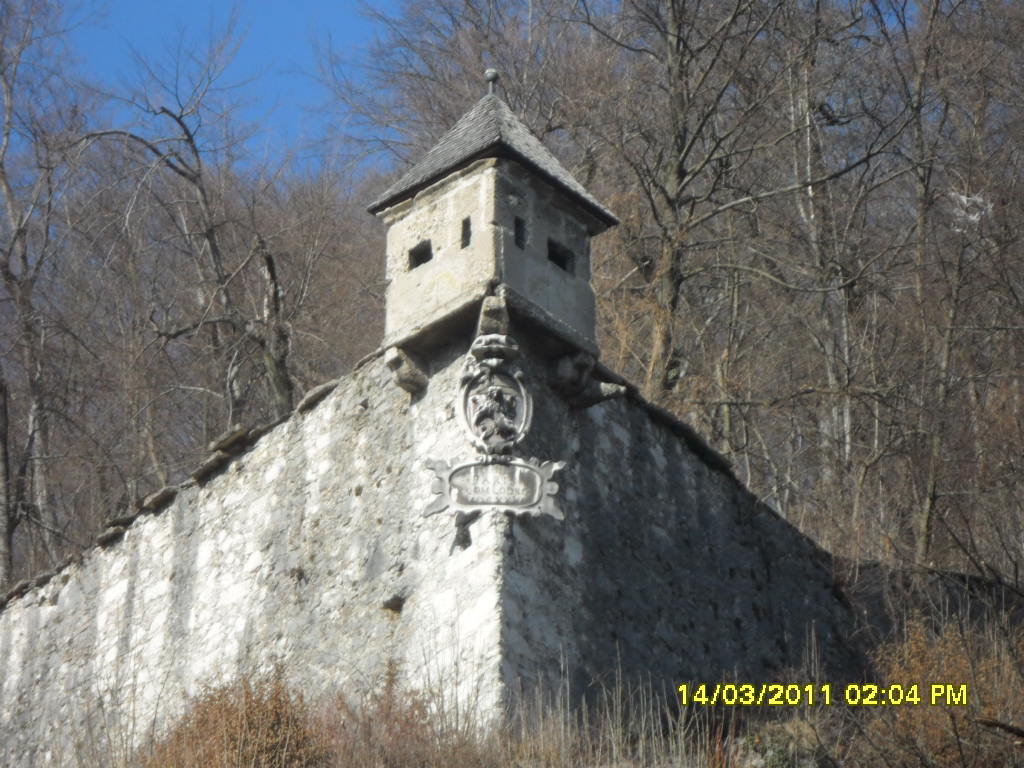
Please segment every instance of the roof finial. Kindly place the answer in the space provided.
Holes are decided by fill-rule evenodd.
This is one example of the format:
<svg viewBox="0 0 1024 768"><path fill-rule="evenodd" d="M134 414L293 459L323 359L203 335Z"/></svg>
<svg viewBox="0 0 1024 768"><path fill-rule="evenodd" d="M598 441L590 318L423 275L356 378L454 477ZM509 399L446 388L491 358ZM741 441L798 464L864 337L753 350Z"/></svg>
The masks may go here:
<svg viewBox="0 0 1024 768"><path fill-rule="evenodd" d="M499 71L494 68L487 68L484 74L485 78L488 83L488 95L493 95L495 92L495 85L499 79L500 75Z"/></svg>

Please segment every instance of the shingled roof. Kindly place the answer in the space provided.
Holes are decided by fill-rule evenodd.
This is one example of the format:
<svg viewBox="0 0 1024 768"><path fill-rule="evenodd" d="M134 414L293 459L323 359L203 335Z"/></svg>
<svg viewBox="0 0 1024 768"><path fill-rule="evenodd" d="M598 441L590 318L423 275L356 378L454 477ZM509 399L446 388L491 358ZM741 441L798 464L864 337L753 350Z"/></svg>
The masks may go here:
<svg viewBox="0 0 1024 768"><path fill-rule="evenodd" d="M533 170L574 198L606 224L612 226L618 223L617 218L591 195L559 162L497 95L487 94L468 112L411 168L368 207L369 212L377 213L413 195L433 182L481 157L512 157Z"/></svg>

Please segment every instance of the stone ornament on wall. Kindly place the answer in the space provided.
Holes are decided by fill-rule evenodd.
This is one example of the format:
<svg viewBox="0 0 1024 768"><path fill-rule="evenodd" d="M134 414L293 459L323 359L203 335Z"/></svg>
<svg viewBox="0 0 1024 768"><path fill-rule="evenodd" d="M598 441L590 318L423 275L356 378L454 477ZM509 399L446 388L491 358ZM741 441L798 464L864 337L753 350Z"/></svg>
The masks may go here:
<svg viewBox="0 0 1024 768"><path fill-rule="evenodd" d="M559 486L551 478L565 466L565 462L539 462L534 459L524 460L507 458L503 461L454 463L438 460L427 461L426 465L435 475L431 489L437 496L423 513L426 517L450 508L457 512L469 512L491 508L507 510L511 512L530 515L548 515L560 520L565 519L554 498Z"/></svg>
<svg viewBox="0 0 1024 768"><path fill-rule="evenodd" d="M479 460L461 463L438 460L427 461L426 465L435 475L431 490L437 495L423 514L429 516L450 508L457 513L457 519L470 521L487 509L499 509L518 514L549 515L557 519L565 519L554 498L559 486L553 476L565 467L565 463L513 457L511 452L526 436L532 422L532 398L524 383L524 374L515 362L519 355L519 346L509 335L481 334L475 340L467 357L460 383L458 412L470 442L482 456Z"/></svg>
<svg viewBox="0 0 1024 768"><path fill-rule="evenodd" d="M518 345L510 336L499 334L485 334L477 337L471 347L460 382L460 416L474 446L485 455L505 455L526 436L532 422L532 399L524 384L524 374L513 362L519 355Z"/></svg>

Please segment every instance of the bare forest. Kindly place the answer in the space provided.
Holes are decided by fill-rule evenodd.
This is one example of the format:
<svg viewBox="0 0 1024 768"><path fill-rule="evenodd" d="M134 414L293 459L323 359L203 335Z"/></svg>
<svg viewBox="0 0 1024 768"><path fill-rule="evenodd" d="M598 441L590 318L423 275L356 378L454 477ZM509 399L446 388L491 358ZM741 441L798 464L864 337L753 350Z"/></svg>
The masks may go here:
<svg viewBox="0 0 1024 768"><path fill-rule="evenodd" d="M375 16L379 36L361 60L320 40L323 104L337 129L308 146L265 152L239 106L260 82L226 83L223 69L242 40L231 32L178 46L177 59L140 58L133 85L112 93L77 78L61 2L3 0L0 17L0 583L16 581L89 544L104 522L197 464L208 442L231 425L271 421L287 414L306 389L343 373L378 344L382 323L383 229L364 209L375 194L484 94L483 68L499 68L501 96L623 224L595 242L594 266L603 359L655 401L691 423L730 460L738 476L801 530L841 557L962 571L1020 588L1024 535L1024 213L1024 5L1006 0L404 0L393 14Z"/></svg>

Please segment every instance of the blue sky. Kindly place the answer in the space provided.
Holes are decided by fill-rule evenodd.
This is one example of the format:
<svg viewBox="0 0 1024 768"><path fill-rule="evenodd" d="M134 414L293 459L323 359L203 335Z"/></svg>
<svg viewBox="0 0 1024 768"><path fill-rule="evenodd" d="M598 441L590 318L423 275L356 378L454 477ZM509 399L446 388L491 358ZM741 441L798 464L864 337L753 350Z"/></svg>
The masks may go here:
<svg viewBox="0 0 1024 768"><path fill-rule="evenodd" d="M134 72L133 48L146 55L166 55L181 37L196 42L206 39L211 29L223 29L234 9L243 41L228 75L228 83L258 77L244 92L250 104L245 118L258 121L264 139L293 143L315 128L317 117L305 114L303 109L321 102L324 95L310 75L316 71L315 41L331 37L334 46L356 58L375 33L372 24L361 15L358 0L185 0L108 0L96 4L96 13L78 16L83 20L72 32L72 44L80 61L81 75L113 87ZM395 7L398 0L377 0L373 6L384 11Z"/></svg>

